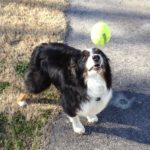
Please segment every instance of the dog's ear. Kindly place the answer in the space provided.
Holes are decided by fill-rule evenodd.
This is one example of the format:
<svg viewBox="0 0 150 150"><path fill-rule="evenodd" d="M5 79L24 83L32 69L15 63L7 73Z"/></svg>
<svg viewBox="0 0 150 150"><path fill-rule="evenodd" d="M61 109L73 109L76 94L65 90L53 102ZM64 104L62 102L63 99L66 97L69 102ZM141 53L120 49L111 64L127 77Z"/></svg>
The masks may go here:
<svg viewBox="0 0 150 150"><path fill-rule="evenodd" d="M90 53L88 52L90 51L84 50L82 52L82 56L83 56L86 57L84 56L88 57Z"/></svg>
<svg viewBox="0 0 150 150"><path fill-rule="evenodd" d="M82 60L86 60L89 56L90 55L89 51L85 50L83 50L82 53Z"/></svg>
<svg viewBox="0 0 150 150"><path fill-rule="evenodd" d="M77 65L74 59L72 58L71 57L70 64L68 66L69 74L72 76L76 77L76 73Z"/></svg>

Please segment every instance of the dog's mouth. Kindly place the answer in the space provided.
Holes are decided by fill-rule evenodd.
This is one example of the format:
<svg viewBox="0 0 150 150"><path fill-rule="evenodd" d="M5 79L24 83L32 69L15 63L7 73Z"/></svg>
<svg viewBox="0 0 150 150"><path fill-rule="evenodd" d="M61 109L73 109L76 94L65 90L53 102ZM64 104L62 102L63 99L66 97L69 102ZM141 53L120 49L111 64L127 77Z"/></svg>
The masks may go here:
<svg viewBox="0 0 150 150"><path fill-rule="evenodd" d="M90 68L89 71L94 70L100 70L102 67L102 65L98 64L96 64Z"/></svg>
<svg viewBox="0 0 150 150"><path fill-rule="evenodd" d="M92 67L94 67L94 69L99 69L101 67L100 64L96 64Z"/></svg>

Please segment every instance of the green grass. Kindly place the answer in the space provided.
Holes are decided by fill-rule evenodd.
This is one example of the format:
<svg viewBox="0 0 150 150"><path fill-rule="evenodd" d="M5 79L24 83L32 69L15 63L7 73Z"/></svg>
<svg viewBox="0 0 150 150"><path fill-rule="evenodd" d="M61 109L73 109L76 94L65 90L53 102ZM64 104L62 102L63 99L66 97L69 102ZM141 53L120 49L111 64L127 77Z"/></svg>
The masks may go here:
<svg viewBox="0 0 150 150"><path fill-rule="evenodd" d="M14 68L15 68L16 73L21 76L25 76L24 75L28 67L29 63L26 61L19 61Z"/></svg>
<svg viewBox="0 0 150 150"><path fill-rule="evenodd" d="M3 60L0 60L0 74L2 72L4 64L5 64L5 59L1 59Z"/></svg>
<svg viewBox="0 0 150 150"><path fill-rule="evenodd" d="M3 91L4 90L9 86L10 86L10 83L8 82L0 82L0 95Z"/></svg>
<svg viewBox="0 0 150 150"><path fill-rule="evenodd" d="M46 122L51 112L49 111L43 111L41 116L39 117L42 117L42 121L40 118L37 118L33 120L27 121L24 115L19 112L17 112L13 115L2 113L0 115L0 148L3 147L7 150L24 150L32 147L32 149L39 149L36 147L38 140L38 136L39 138L41 134L41 130L40 130L42 127Z"/></svg>
<svg viewBox="0 0 150 150"><path fill-rule="evenodd" d="M35 116L29 120L27 120L25 115L24 115L19 111L13 114L4 113L0 113L0 149L3 148L6 150L36 150L39 148L41 140L42 130L41 130L45 125L49 119L49 118L53 119L53 114L51 117L51 115L53 112L53 108L49 107L45 109L39 108L36 109L38 109L39 115L38 114L36 118ZM43 100L46 104L50 104L49 106L52 104L57 105L59 102L58 97L59 99L59 94L55 88L54 87L50 87L51 90L47 90L42 93L41 96L47 98Z"/></svg>
<svg viewBox="0 0 150 150"><path fill-rule="evenodd" d="M3 91L4 90L9 86L10 86L10 83L8 82L4 82L0 81L0 95ZM5 60L3 59L1 60L0 61L0 74L4 68L3 67L5 63Z"/></svg>

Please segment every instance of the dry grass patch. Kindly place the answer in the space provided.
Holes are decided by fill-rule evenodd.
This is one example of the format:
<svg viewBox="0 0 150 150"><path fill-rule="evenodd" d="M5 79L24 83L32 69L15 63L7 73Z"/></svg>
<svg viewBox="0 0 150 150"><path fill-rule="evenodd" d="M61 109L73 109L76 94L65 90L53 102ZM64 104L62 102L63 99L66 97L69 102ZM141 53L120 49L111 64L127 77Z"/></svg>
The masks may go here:
<svg viewBox="0 0 150 150"><path fill-rule="evenodd" d="M58 100L53 100L59 98L58 91L53 87L47 91L46 91L39 96L33 97L34 99L30 105L25 108L19 108L16 102L16 96L21 92L23 85L23 76L28 64L30 56L34 47L42 42L63 42L65 36L67 24L65 14L64 16L64 11L68 4L66 0L1 0L0 3L0 125L4 127L4 134L0 129L0 148L2 147L8 149L30 149L38 145L34 143L39 143L39 140L34 140L35 135L36 131L38 135L41 128L46 122L49 115L53 114L53 110L57 109ZM24 123L20 126L16 123L22 121ZM23 133L29 129L29 132L34 134ZM20 137L24 134L28 134L24 137ZM15 118L19 121L14 122ZM42 97L46 98L45 100L40 98ZM23 130L20 130L22 126ZM28 127L33 125L33 127Z"/></svg>

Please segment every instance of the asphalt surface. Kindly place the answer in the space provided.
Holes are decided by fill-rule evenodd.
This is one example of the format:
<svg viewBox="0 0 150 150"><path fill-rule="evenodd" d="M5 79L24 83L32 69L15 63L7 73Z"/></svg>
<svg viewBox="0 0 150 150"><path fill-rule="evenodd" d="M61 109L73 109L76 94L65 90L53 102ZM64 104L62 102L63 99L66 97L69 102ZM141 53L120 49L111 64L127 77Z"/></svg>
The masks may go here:
<svg viewBox="0 0 150 150"><path fill-rule="evenodd" d="M145 0L141 1L137 0L111 0L107 1L101 0L71 0L71 6L67 12L70 23L69 35L65 41L70 45L82 49L94 47L90 39L90 31L93 25L100 20L102 20L108 23L112 31L112 37L110 42L104 47L100 47L108 56L110 58L111 62L113 77L113 83L114 95L112 100L108 107L99 115L99 123L92 125L87 123L85 119L81 120L85 126L86 130L86 135L78 135L73 132L71 125L63 111L54 123L51 135L50 136L50 144L48 147L49 150L122 150L150 150L150 51L150 0Z"/></svg>
<svg viewBox="0 0 150 150"><path fill-rule="evenodd" d="M78 135L73 132L71 125L64 113L62 113L53 125L53 129L50 138L51 142L48 149L51 150L108 150L150 150L150 97L140 94L131 93L123 92L124 96L128 97L132 102L125 109L121 109L118 104L117 107L112 104L103 111L99 116L99 122L96 124L88 124L86 120L82 119L83 124L85 125L86 131L86 135ZM116 98L112 100L115 104L115 101L119 102ZM115 94L116 96L120 95L120 92ZM130 99L135 98L132 100Z"/></svg>

